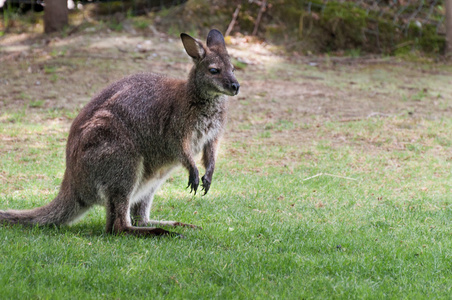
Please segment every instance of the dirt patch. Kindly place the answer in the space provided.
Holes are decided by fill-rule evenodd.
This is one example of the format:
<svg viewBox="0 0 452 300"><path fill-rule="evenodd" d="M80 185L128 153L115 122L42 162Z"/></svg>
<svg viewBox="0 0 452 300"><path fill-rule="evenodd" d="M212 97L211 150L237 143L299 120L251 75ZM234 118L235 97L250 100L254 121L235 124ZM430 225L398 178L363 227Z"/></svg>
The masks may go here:
<svg viewBox="0 0 452 300"><path fill-rule="evenodd" d="M271 46L264 43L252 43L244 37L228 39L230 53L237 65L237 76L241 84L241 92L238 97L230 98L230 115L229 128L232 136L248 138L272 129L274 133L267 141L289 141L295 145L314 133L316 128L327 121L349 122L376 116L414 115L419 117L438 118L452 115L452 67L440 65L418 65L393 59L372 61L368 63L364 60L337 60L325 58L293 57L283 57L274 53ZM0 111L13 112L21 109L70 110L77 111L95 94L108 84L128 74L140 72L155 72L181 78L186 77L191 65L190 59L184 52L179 39L160 33L135 34L89 28L65 38L23 34L19 35L7 35L0 40Z"/></svg>

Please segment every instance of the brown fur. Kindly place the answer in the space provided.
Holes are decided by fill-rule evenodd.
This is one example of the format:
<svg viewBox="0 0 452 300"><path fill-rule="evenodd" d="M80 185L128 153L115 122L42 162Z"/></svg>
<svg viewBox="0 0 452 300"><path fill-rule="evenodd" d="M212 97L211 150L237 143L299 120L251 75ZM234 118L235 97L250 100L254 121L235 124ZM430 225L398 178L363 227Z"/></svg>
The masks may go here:
<svg viewBox="0 0 452 300"><path fill-rule="evenodd" d="M178 226L196 226L172 221L161 222L149 220L149 214L155 192L175 167L181 165L189 171L188 187L196 193L200 182L194 156L202 151L202 162L207 171L200 181L206 194L209 190L214 170L218 142L226 121L226 95L236 95L240 87L233 73L233 68L226 50L223 37L218 30L210 30L206 45L185 34L180 35L187 53L193 58L194 64L187 81L173 79L154 74L140 74L129 76L111 85L98 94L84 107L71 126L66 149L66 169L60 190L56 198L45 206L30 210L18 211L0 211L0 222L37 225L66 224L74 221L94 205L105 205L107 214L106 231L110 233L122 233L138 235L160 235L170 233L160 228L131 226L133 224L141 226L157 225Z"/></svg>

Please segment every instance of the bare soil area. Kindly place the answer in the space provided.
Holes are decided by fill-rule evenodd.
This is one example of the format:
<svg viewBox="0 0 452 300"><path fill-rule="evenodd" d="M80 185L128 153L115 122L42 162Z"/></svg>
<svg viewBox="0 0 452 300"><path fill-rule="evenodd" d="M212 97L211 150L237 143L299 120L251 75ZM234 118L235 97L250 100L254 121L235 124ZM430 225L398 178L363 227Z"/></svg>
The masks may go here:
<svg viewBox="0 0 452 300"><path fill-rule="evenodd" d="M366 118L402 115L426 118L452 117L452 67L443 63L412 63L393 58L344 58L281 56L272 51L271 45L250 42L245 36L228 39L228 48L237 66L237 77L241 84L239 97L230 98L230 115L229 130L232 136L247 138L261 133L270 128L282 128L279 133L270 137L269 141L294 144L301 142L323 123L329 121L352 122ZM128 74L140 72L154 72L181 78L186 77L191 66L191 60L185 53L179 39L162 33L139 33L115 32L104 29L88 28L66 37L25 34L4 36L0 40L0 112L27 110L27 118L34 118L33 110L62 110L59 118L69 124L76 112L95 94L108 84Z"/></svg>

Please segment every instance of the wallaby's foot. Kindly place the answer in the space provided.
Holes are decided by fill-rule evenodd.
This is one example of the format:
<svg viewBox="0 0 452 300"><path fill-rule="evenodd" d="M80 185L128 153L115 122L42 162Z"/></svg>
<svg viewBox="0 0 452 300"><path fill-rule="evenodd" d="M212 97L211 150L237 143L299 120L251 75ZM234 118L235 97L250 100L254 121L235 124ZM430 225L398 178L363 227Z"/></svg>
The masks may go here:
<svg viewBox="0 0 452 300"><path fill-rule="evenodd" d="M176 222L174 226L189 227L191 228L198 229L202 230L202 228L203 227L199 226L193 224L189 224L178 222Z"/></svg>
<svg viewBox="0 0 452 300"><path fill-rule="evenodd" d="M165 229L160 228L138 227L128 226L130 227L120 228L114 228L112 232L114 234L116 234L121 235L119 234L133 235L143 237L165 236L168 236L181 238L185 238L184 236L178 233L165 230Z"/></svg>
<svg viewBox="0 0 452 300"><path fill-rule="evenodd" d="M177 227L187 227L191 228L198 229L202 230L202 227L196 225L184 223L176 221L165 221L151 220L147 222L143 221L139 221L137 222L137 226L158 226Z"/></svg>
<svg viewBox="0 0 452 300"><path fill-rule="evenodd" d="M173 225L167 225L165 226L178 227L187 227L195 229L199 229L202 230L202 228L203 227L192 224L189 224L180 222L176 222L172 221Z"/></svg>

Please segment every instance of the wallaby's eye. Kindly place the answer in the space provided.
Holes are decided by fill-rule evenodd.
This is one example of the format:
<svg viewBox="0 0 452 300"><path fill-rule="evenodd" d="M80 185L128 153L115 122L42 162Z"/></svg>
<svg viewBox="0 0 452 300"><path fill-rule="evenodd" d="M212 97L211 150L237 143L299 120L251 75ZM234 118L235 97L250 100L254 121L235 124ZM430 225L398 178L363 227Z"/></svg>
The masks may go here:
<svg viewBox="0 0 452 300"><path fill-rule="evenodd" d="M220 73L220 70L215 68L211 68L210 67L209 72L214 75Z"/></svg>

